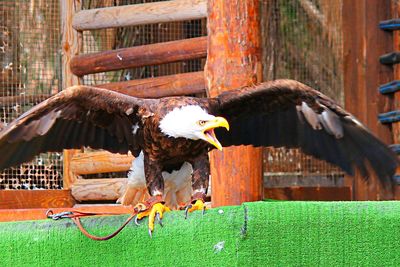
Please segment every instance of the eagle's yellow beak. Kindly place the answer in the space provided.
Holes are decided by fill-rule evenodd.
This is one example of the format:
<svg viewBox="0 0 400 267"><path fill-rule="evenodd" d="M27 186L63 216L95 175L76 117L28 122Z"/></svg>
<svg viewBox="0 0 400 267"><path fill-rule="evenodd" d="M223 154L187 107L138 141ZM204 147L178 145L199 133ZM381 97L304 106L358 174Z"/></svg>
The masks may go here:
<svg viewBox="0 0 400 267"><path fill-rule="evenodd" d="M216 137L214 131L215 128L223 127L227 129L229 132L229 124L225 118L221 117L216 117L212 120L210 120L206 122L205 121L203 133L206 141L213 145L214 146L219 150L221 151L222 150L222 146Z"/></svg>

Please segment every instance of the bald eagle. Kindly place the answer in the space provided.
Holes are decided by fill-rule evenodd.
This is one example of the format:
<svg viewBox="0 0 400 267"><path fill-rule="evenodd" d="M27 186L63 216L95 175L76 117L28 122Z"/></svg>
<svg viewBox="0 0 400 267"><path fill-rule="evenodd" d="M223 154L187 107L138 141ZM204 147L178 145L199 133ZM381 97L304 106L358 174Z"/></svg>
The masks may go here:
<svg viewBox="0 0 400 267"><path fill-rule="evenodd" d="M147 190L151 197L143 205L145 210L137 215L139 219L149 215L149 231L153 230L154 219L157 213L161 216L167 208L164 203L164 187L163 171L181 167L184 162L189 162L193 169L191 177L192 191L190 211L203 209L210 173L208 153L211 149L242 145L265 146L299 148L305 153L335 164L351 175L358 169L365 179L375 174L385 187L391 187L394 173L399 163L395 154L383 143L371 134L360 122L325 95L301 83L291 80L276 80L249 87L241 88L224 93L214 98L178 97L167 97L159 99L141 99L103 89L86 86L76 86L60 92L34 107L4 128L0 134L0 170L31 160L38 153L49 151L59 151L85 146L122 154L130 152L136 157L143 151L144 170Z"/></svg>

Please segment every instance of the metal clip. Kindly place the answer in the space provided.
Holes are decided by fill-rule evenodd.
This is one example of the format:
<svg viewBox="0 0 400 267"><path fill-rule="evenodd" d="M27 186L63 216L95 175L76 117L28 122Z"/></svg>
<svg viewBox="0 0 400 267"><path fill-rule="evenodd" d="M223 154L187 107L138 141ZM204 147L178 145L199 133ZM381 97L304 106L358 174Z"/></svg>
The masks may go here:
<svg viewBox="0 0 400 267"><path fill-rule="evenodd" d="M70 216L68 216L73 214L73 212L71 211L67 211L54 214L52 210L48 210L46 213L47 218L50 218L54 220L57 220L65 218L70 218Z"/></svg>
<svg viewBox="0 0 400 267"><path fill-rule="evenodd" d="M138 213L142 212L148 209L148 207L146 207L146 205L142 203L138 203L134 208L134 211Z"/></svg>

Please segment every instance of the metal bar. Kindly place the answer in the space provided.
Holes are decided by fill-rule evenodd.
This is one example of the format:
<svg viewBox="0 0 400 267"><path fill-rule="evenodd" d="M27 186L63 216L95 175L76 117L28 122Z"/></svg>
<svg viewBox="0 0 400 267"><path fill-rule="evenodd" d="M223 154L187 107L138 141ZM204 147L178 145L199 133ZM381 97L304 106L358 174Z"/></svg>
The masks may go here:
<svg viewBox="0 0 400 267"><path fill-rule="evenodd" d="M385 20L380 22L379 24L379 28L383 30L390 31L399 30L400 28L400 19L392 19L388 20Z"/></svg>
<svg viewBox="0 0 400 267"><path fill-rule="evenodd" d="M381 56L380 55L379 62L382 64L387 65L391 65L395 64L400 63L400 52L390 52L392 53L385 54Z"/></svg>
<svg viewBox="0 0 400 267"><path fill-rule="evenodd" d="M400 80L396 80L382 85L379 88L379 92L382 94L386 94L393 93L399 90L400 90Z"/></svg>
<svg viewBox="0 0 400 267"><path fill-rule="evenodd" d="M381 123L391 123L395 122L400 121L400 110L395 110L397 111L391 111L386 113L382 113L378 115L378 118Z"/></svg>

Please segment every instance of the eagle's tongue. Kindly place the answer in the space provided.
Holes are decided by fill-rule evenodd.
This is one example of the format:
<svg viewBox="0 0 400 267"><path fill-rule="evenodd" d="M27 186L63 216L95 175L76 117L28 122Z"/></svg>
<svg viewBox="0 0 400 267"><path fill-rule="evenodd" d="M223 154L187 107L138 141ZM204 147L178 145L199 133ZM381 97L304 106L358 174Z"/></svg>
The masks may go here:
<svg viewBox="0 0 400 267"><path fill-rule="evenodd" d="M208 130L205 132L207 136L215 142L219 142L218 141L215 135L214 130L215 129L212 129Z"/></svg>
<svg viewBox="0 0 400 267"><path fill-rule="evenodd" d="M219 150L222 150L222 146L216 137L214 130L215 129L210 129L204 132L208 139L209 139L208 142L214 146Z"/></svg>

